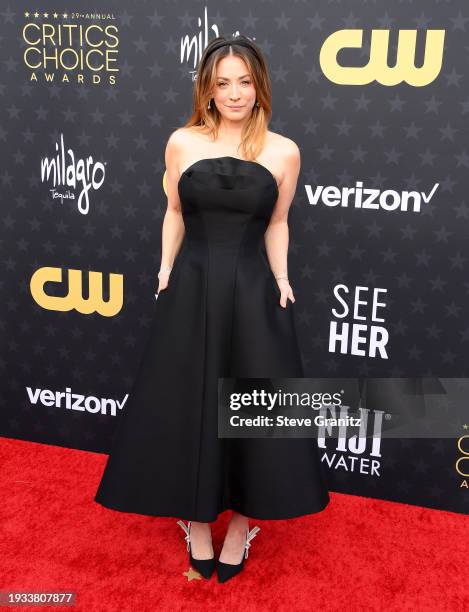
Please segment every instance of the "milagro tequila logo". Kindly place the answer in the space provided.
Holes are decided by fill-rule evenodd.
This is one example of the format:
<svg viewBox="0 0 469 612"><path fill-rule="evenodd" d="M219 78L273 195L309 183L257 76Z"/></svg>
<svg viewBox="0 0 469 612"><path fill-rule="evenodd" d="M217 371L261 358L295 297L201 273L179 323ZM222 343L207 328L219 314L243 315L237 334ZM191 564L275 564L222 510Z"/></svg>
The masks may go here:
<svg viewBox="0 0 469 612"><path fill-rule="evenodd" d="M220 36L219 27L215 24L209 25L209 20L207 6L205 6L203 18L198 17L197 24L199 30L191 35L187 34L181 37L180 46L180 60L181 64L188 63L192 60L193 70L190 71L193 81L197 77L195 69L203 53L209 42L209 36L212 32L215 38ZM239 36L239 31L235 31L232 36ZM255 41L255 36L250 39Z"/></svg>
<svg viewBox="0 0 469 612"><path fill-rule="evenodd" d="M62 204L65 199L76 199L75 192L69 189L63 192L58 191L61 186L75 190L81 187L77 204L80 213L87 214L89 210L89 189L97 190L103 185L105 177L105 164L94 160L92 156L82 159L76 157L72 149L65 151L63 134L60 134L60 150L59 143L55 143L57 155L51 158L47 157L41 158L41 179L43 183L47 182L53 184L50 190L53 199L59 198Z"/></svg>
<svg viewBox="0 0 469 612"><path fill-rule="evenodd" d="M181 38L180 49L180 63L189 62L192 56L192 63L194 70L192 71L193 81L195 78L195 69L201 57L204 50L208 44L209 34L209 30L213 31L215 37L220 36L217 24L208 25L208 20L207 7L205 6L204 10L203 25L200 17L198 17L198 23L199 31L190 37L188 34Z"/></svg>

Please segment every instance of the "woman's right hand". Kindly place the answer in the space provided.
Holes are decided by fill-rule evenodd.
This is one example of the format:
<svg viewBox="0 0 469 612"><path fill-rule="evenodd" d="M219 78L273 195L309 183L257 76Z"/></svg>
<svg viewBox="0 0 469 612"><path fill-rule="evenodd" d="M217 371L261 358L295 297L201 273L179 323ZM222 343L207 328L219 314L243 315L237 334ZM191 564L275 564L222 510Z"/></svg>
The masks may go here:
<svg viewBox="0 0 469 612"><path fill-rule="evenodd" d="M157 292L158 294L161 290L165 290L167 287L169 282L169 278L171 273L171 271L160 271L158 276L159 280L158 288Z"/></svg>

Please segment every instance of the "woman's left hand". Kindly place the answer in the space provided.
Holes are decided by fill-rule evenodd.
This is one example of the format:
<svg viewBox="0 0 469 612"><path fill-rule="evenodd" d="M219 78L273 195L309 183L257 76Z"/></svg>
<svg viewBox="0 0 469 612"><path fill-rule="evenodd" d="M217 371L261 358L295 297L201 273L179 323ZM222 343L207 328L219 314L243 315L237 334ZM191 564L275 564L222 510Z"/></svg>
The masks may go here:
<svg viewBox="0 0 469 612"><path fill-rule="evenodd" d="M286 309L287 299L290 299L294 304L295 300L292 289L288 280L284 279L275 279L281 292L280 305Z"/></svg>

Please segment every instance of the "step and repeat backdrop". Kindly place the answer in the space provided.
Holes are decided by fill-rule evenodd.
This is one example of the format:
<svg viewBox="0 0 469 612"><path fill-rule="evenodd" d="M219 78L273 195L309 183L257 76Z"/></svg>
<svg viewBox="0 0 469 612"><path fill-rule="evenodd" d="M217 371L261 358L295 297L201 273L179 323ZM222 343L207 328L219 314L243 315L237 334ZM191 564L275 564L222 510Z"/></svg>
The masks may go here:
<svg viewBox="0 0 469 612"><path fill-rule="evenodd" d="M269 128L294 140L301 150L301 171L290 215L289 271L296 299L295 314L307 376L332 378L423 377L432 382L421 394L438 392L441 380L469 378L468 179L469 162L468 129L469 110L468 63L469 6L460 1L417 0L406 2L319 0L313 3L187 2L75 2L70 6L45 0L38 5L23 1L1 6L0 119L2 208L1 264L1 435L104 453L110 449L115 428L128 398L155 310L157 277L161 256L161 226L166 207L164 151L169 135L189 118L197 63L209 40L219 35L246 34L258 44L267 58L273 91L273 116ZM469 411L453 410L447 395L443 404L454 433L443 437L429 427L422 438L383 439L377 457L372 442L361 444L345 429L341 441L326 434L318 441L331 490L468 513ZM400 406L382 406L379 394L366 410L391 412Z"/></svg>

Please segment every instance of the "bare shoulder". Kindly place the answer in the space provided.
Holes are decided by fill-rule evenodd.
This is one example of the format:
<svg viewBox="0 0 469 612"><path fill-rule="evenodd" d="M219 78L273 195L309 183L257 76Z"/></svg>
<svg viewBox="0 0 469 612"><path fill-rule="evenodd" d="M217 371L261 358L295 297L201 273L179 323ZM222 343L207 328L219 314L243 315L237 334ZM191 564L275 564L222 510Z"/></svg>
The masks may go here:
<svg viewBox="0 0 469 612"><path fill-rule="evenodd" d="M272 160L272 167L276 169L279 179L279 184L284 184L285 180L295 184L299 174L301 162L299 146L293 140L280 134L268 131L267 145L266 148L270 160Z"/></svg>
<svg viewBox="0 0 469 612"><path fill-rule="evenodd" d="M183 149L189 145L193 136L191 130L187 128L182 127L173 131L170 135L168 139L168 144L171 148L178 149Z"/></svg>
<svg viewBox="0 0 469 612"><path fill-rule="evenodd" d="M170 135L167 142L165 154L166 168L171 165L176 169L175 171L179 176L180 170L180 166L188 151L194 150L195 136L193 132L188 128L181 127L173 131Z"/></svg>
<svg viewBox="0 0 469 612"><path fill-rule="evenodd" d="M288 164L295 164L300 162L300 151L298 146L294 140L274 132L268 131L268 138L267 145L270 150L272 157L279 159L281 165Z"/></svg>

